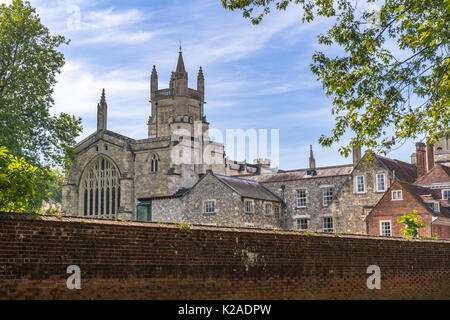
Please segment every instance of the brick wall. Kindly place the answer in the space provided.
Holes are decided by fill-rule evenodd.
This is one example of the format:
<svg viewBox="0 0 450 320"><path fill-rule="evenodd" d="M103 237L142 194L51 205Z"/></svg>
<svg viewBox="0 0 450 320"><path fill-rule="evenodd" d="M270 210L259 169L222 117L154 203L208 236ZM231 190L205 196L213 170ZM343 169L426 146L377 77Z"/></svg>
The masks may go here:
<svg viewBox="0 0 450 320"><path fill-rule="evenodd" d="M268 299L414 299L435 298L448 299L450 295L450 241L411 241L364 236L321 234L302 234L294 232L206 227L194 227L188 233L175 225L165 225L150 223L86 220L75 218L36 217L0 214L0 298L7 299ZM369 290L366 285L367 277L366 270L369 265L378 265L381 270L381 290ZM68 265L78 265L81 269L81 290L69 290L66 286Z"/></svg>

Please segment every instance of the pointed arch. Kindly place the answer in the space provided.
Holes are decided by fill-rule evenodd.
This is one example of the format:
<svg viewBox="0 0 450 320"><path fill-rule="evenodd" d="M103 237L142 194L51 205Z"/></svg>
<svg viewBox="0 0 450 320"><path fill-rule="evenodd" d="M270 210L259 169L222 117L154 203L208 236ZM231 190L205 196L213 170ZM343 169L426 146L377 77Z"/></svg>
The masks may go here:
<svg viewBox="0 0 450 320"><path fill-rule="evenodd" d="M117 166L112 160L103 155L92 160L85 169L79 183L79 196L79 216L115 219L120 203L120 176L120 172Z"/></svg>
<svg viewBox="0 0 450 320"><path fill-rule="evenodd" d="M150 155L150 172L155 173L158 171L160 159L158 155L158 154L155 153Z"/></svg>

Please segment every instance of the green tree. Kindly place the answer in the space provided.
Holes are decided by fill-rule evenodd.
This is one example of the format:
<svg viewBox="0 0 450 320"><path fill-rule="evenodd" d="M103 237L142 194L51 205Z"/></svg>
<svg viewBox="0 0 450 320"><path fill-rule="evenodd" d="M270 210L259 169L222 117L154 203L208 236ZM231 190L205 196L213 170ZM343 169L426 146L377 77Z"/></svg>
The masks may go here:
<svg viewBox="0 0 450 320"><path fill-rule="evenodd" d="M29 164L22 158L20 159L9 153L6 147L0 147L0 211L7 212L23 212L27 206L29 199L33 197L34 193L34 187L35 172L37 168Z"/></svg>
<svg viewBox="0 0 450 320"><path fill-rule="evenodd" d="M315 52L312 58L311 70L323 84L326 95L333 98L332 114L336 117L335 127L329 136L322 135L318 141L324 146L329 146L339 141L345 133L349 132L352 138L349 144L338 148L342 155L348 156L353 146L367 146L370 152L386 153L395 146L406 140L427 137L429 142L434 142L448 130L450 115L449 45L450 29L450 2L446 0L386 0L382 2L373 0L362 1L336 0L221 0L224 7L231 10L243 10L243 17L250 18L253 24L257 24L274 9L285 11L290 4L300 5L304 11L302 21L311 22L317 16L329 17L334 23L330 30L318 37L319 44L327 46L335 45L343 49L343 55L329 58L324 52ZM371 9L360 10L362 6L366 6Z"/></svg>
<svg viewBox="0 0 450 320"><path fill-rule="evenodd" d="M59 74L65 62L63 54L58 51L58 47L69 42L61 35L54 36L50 35L49 30L41 23L38 15L28 1L14 0L10 5L0 4L0 132L0 145L6 146L11 153L19 157L24 157L26 161L38 167L35 183L36 196L30 204L32 208L36 209L40 208L42 200L47 198L50 177L52 168L57 167L67 169L73 157L73 151L71 146L75 144L75 139L81 131L81 119L64 113L57 115L51 114L50 109L54 103L52 96L57 74Z"/></svg>
<svg viewBox="0 0 450 320"><path fill-rule="evenodd" d="M397 223L401 224L405 226L404 228L401 228L401 231L406 238L418 238L419 236L419 229L425 227L426 225L425 223L421 222L421 216L417 214L417 210L413 210L413 214L409 214L405 213L401 218L397 220Z"/></svg>

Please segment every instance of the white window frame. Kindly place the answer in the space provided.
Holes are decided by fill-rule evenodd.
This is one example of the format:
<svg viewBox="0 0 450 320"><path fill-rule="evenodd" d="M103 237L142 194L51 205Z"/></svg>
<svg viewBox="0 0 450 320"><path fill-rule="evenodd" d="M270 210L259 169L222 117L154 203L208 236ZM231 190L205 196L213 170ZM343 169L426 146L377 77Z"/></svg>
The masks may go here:
<svg viewBox="0 0 450 320"><path fill-rule="evenodd" d="M381 174L376 174L375 180L376 184L376 191L379 192L385 192L387 190L386 175L385 173L379 173ZM378 177L381 176L383 177L383 180L384 188L382 189L379 188L379 182Z"/></svg>
<svg viewBox="0 0 450 320"><path fill-rule="evenodd" d="M392 221L390 220L380 220L379 223L380 236L392 237ZM383 228L383 224L386 224L384 223L389 223L389 234L384 234L385 229Z"/></svg>
<svg viewBox="0 0 450 320"><path fill-rule="evenodd" d="M245 200L244 201L244 212L248 214L250 214L254 212L254 201L252 200L247 200L249 199ZM247 209L247 203L250 203L251 207L250 206L251 210L249 212Z"/></svg>
<svg viewBox="0 0 450 320"><path fill-rule="evenodd" d="M300 188L302 189L298 189L294 192L296 192L296 208L306 208L307 206L307 190L304 188ZM299 201L302 200L304 200L304 205L299 205ZM299 192L303 192L302 191L304 192L304 196L299 196Z"/></svg>
<svg viewBox="0 0 450 320"><path fill-rule="evenodd" d="M213 200L206 200L204 203L204 213L207 214L214 214L215 212L215 201ZM212 202L212 211L208 211L208 204L211 204Z"/></svg>
<svg viewBox="0 0 450 320"><path fill-rule="evenodd" d="M362 176L356 176L356 183L355 190L356 194L362 194L366 193L366 187L365 176L361 175ZM359 179L360 178L362 178L362 183L363 189L361 192L359 189L359 184L360 186Z"/></svg>
<svg viewBox="0 0 450 320"><path fill-rule="evenodd" d="M322 220L322 228L323 232L332 232L334 231L334 227L333 218L331 217L323 217ZM327 227L325 227L325 224L328 219L332 219L330 220L331 222L331 228Z"/></svg>
<svg viewBox="0 0 450 320"><path fill-rule="evenodd" d="M299 218L297 219L296 220L296 229L301 231L305 231L308 230L309 226L309 222L307 218ZM306 220L306 228L300 228L299 226L301 225L301 221L305 222Z"/></svg>
<svg viewBox="0 0 450 320"><path fill-rule="evenodd" d="M443 200L447 200L450 199L450 189L443 189L441 192L442 198ZM444 197L444 193L447 193L447 197Z"/></svg>
<svg viewBox="0 0 450 320"><path fill-rule="evenodd" d="M273 212L273 207L271 203L265 203L264 208L265 217L266 216L271 216ZM267 209L269 206L269 212L268 214Z"/></svg>
<svg viewBox="0 0 450 320"><path fill-rule="evenodd" d="M332 202L334 194L333 189L332 187L327 187L322 189L322 199L323 205L324 207L328 207L328 205ZM330 195L325 195L325 190L328 190L331 189L331 197L327 203L326 204L325 199L330 197Z"/></svg>
<svg viewBox="0 0 450 320"><path fill-rule="evenodd" d="M440 212L440 206L439 202L435 201L427 201L424 203L428 204L432 204L433 205L431 209L435 212L438 213Z"/></svg>
<svg viewBox="0 0 450 320"><path fill-rule="evenodd" d="M394 201L402 201L403 199L403 195L402 190L392 190L391 195L391 200ZM394 193L395 194L399 195L399 197L394 197Z"/></svg>

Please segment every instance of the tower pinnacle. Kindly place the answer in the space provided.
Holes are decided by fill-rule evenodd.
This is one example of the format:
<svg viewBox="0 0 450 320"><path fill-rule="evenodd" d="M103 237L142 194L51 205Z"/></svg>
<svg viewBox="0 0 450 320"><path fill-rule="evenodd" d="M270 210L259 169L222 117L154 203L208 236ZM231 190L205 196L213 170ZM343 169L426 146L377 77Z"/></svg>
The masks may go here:
<svg viewBox="0 0 450 320"><path fill-rule="evenodd" d="M316 165L315 160L313 153L312 145L310 145L310 150L309 165L310 169L315 169Z"/></svg>
<svg viewBox="0 0 450 320"><path fill-rule="evenodd" d="M100 101L98 104L97 109L97 131L99 131L106 130L107 126L107 106L105 93L105 89L103 88Z"/></svg>

